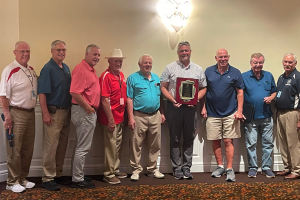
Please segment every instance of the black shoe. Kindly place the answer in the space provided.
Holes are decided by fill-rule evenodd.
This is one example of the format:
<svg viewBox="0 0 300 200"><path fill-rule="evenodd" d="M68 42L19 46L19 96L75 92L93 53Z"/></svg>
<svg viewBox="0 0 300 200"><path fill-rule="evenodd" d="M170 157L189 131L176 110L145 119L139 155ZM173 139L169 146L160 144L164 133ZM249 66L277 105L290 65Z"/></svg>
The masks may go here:
<svg viewBox="0 0 300 200"><path fill-rule="evenodd" d="M179 170L175 171L173 173L174 178L178 180L185 178L184 177L183 172Z"/></svg>
<svg viewBox="0 0 300 200"><path fill-rule="evenodd" d="M186 168L187 169L183 169L184 180L185 179L193 179L193 175L190 173L190 169Z"/></svg>
<svg viewBox="0 0 300 200"><path fill-rule="evenodd" d="M92 178L88 177L89 176L84 176L84 181L88 182L92 182Z"/></svg>
<svg viewBox="0 0 300 200"><path fill-rule="evenodd" d="M64 185L70 185L72 182L71 177L55 177L54 180L57 184Z"/></svg>
<svg viewBox="0 0 300 200"><path fill-rule="evenodd" d="M73 182L72 180L71 187L74 188L84 188L91 189L95 187L95 184L90 182L83 181L77 182Z"/></svg>
<svg viewBox="0 0 300 200"><path fill-rule="evenodd" d="M60 190L60 186L53 180L47 182L43 182L41 186L46 189L50 191L56 191Z"/></svg>

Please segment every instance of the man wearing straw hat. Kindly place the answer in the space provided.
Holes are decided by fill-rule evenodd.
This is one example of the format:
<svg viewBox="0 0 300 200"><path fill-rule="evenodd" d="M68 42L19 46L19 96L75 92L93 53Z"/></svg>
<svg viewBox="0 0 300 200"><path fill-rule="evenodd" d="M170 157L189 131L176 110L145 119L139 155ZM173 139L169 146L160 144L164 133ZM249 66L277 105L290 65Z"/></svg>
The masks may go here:
<svg viewBox="0 0 300 200"><path fill-rule="evenodd" d="M126 85L125 78L121 70L123 59L125 59L122 54L122 51L119 49L114 49L106 59L108 59L109 66L107 70L100 75L101 98L101 104L100 108L98 112L98 121L100 124L100 128L103 135L105 151L104 156L104 176L103 180L111 184L119 184L120 182L119 178L126 178L127 174L119 171L120 159L120 151L122 140L122 129L124 118L124 114L126 103L127 96L126 91Z"/></svg>
<svg viewBox="0 0 300 200"><path fill-rule="evenodd" d="M99 106L100 102L100 87L97 75L94 66L99 62L100 56L100 48L94 44L90 44L86 49L85 58L76 66L72 72L72 79L70 88L70 92L72 97L71 119L76 128L77 143L75 148L73 160L72 165L72 182L71 187L76 188L94 188L95 184L84 180L84 172L83 172L85 161L85 156L89 151L91 147L97 118L96 110Z"/></svg>

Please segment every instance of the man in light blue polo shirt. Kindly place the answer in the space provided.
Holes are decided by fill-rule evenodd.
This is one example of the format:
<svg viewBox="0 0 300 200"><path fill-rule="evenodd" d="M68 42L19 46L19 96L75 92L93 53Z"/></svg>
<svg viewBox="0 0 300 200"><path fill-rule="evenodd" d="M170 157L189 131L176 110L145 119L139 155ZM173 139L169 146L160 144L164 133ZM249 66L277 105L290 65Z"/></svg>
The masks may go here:
<svg viewBox="0 0 300 200"><path fill-rule="evenodd" d="M262 70L265 59L261 53L253 53L250 60L251 70L243 73L242 75L245 87L244 92L244 103L250 104L254 106L254 119L248 119L244 124L245 138L249 168L248 177L255 178L258 170L256 148L258 134L261 138L262 146L262 164L261 168L268 178L274 178L275 176L271 170L272 162L271 154L273 150L273 124L272 113L270 104L272 100L276 97L276 87L273 75L269 72Z"/></svg>
<svg viewBox="0 0 300 200"><path fill-rule="evenodd" d="M235 174L232 167L234 152L233 139L240 137L240 120L245 119L242 113L243 109L243 93L244 85L240 71L232 66L228 62L230 57L226 49L219 49L217 52L215 57L217 64L207 68L205 72L207 83L206 104L201 113L204 118L207 118L206 126L207 134L207 139L213 141L213 149L218 166L211 176L214 177L220 177L226 171L226 181L235 181ZM222 160L221 145L221 139L224 142L227 162L227 169L225 170Z"/></svg>
<svg viewBox="0 0 300 200"><path fill-rule="evenodd" d="M149 147L149 160L147 168L148 172L147 175L157 178L164 178L164 176L157 168L157 160L160 152L161 144L161 123L165 123L165 118L163 110L160 103L161 99L160 80L157 74L151 73L152 65L152 56L145 54L140 57L138 62L140 69L140 71L134 73L129 76L127 80L127 101L128 121L128 125L131 131L130 152L130 161L133 172L130 179L133 181L139 181L139 175L143 169L140 164L140 160L142 151L142 144L146 136L147 136Z"/></svg>

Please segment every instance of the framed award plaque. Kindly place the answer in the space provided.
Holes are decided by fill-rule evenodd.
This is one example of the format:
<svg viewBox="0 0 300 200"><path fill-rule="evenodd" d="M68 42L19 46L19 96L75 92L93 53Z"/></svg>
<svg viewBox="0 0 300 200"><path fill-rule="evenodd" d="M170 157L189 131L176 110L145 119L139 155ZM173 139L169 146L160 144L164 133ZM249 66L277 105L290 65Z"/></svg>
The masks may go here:
<svg viewBox="0 0 300 200"><path fill-rule="evenodd" d="M193 105L197 105L198 101L198 79L186 78L182 78L178 77L176 83L176 98L175 98L178 103L183 104Z"/></svg>

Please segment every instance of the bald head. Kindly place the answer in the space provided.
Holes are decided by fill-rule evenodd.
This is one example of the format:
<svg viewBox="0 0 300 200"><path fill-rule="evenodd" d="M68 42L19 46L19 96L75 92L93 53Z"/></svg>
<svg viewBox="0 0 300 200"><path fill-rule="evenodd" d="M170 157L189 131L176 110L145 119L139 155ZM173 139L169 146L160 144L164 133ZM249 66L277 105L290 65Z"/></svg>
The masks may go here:
<svg viewBox="0 0 300 200"><path fill-rule="evenodd" d="M217 62L218 66L218 68L226 68L228 67L228 63L230 56L228 55L228 51L225 49L220 49L218 50L217 50L215 58Z"/></svg>
<svg viewBox="0 0 300 200"><path fill-rule="evenodd" d="M217 49L216 56L218 56L218 54L227 54L228 56L228 51L225 49L219 49L218 51Z"/></svg>

